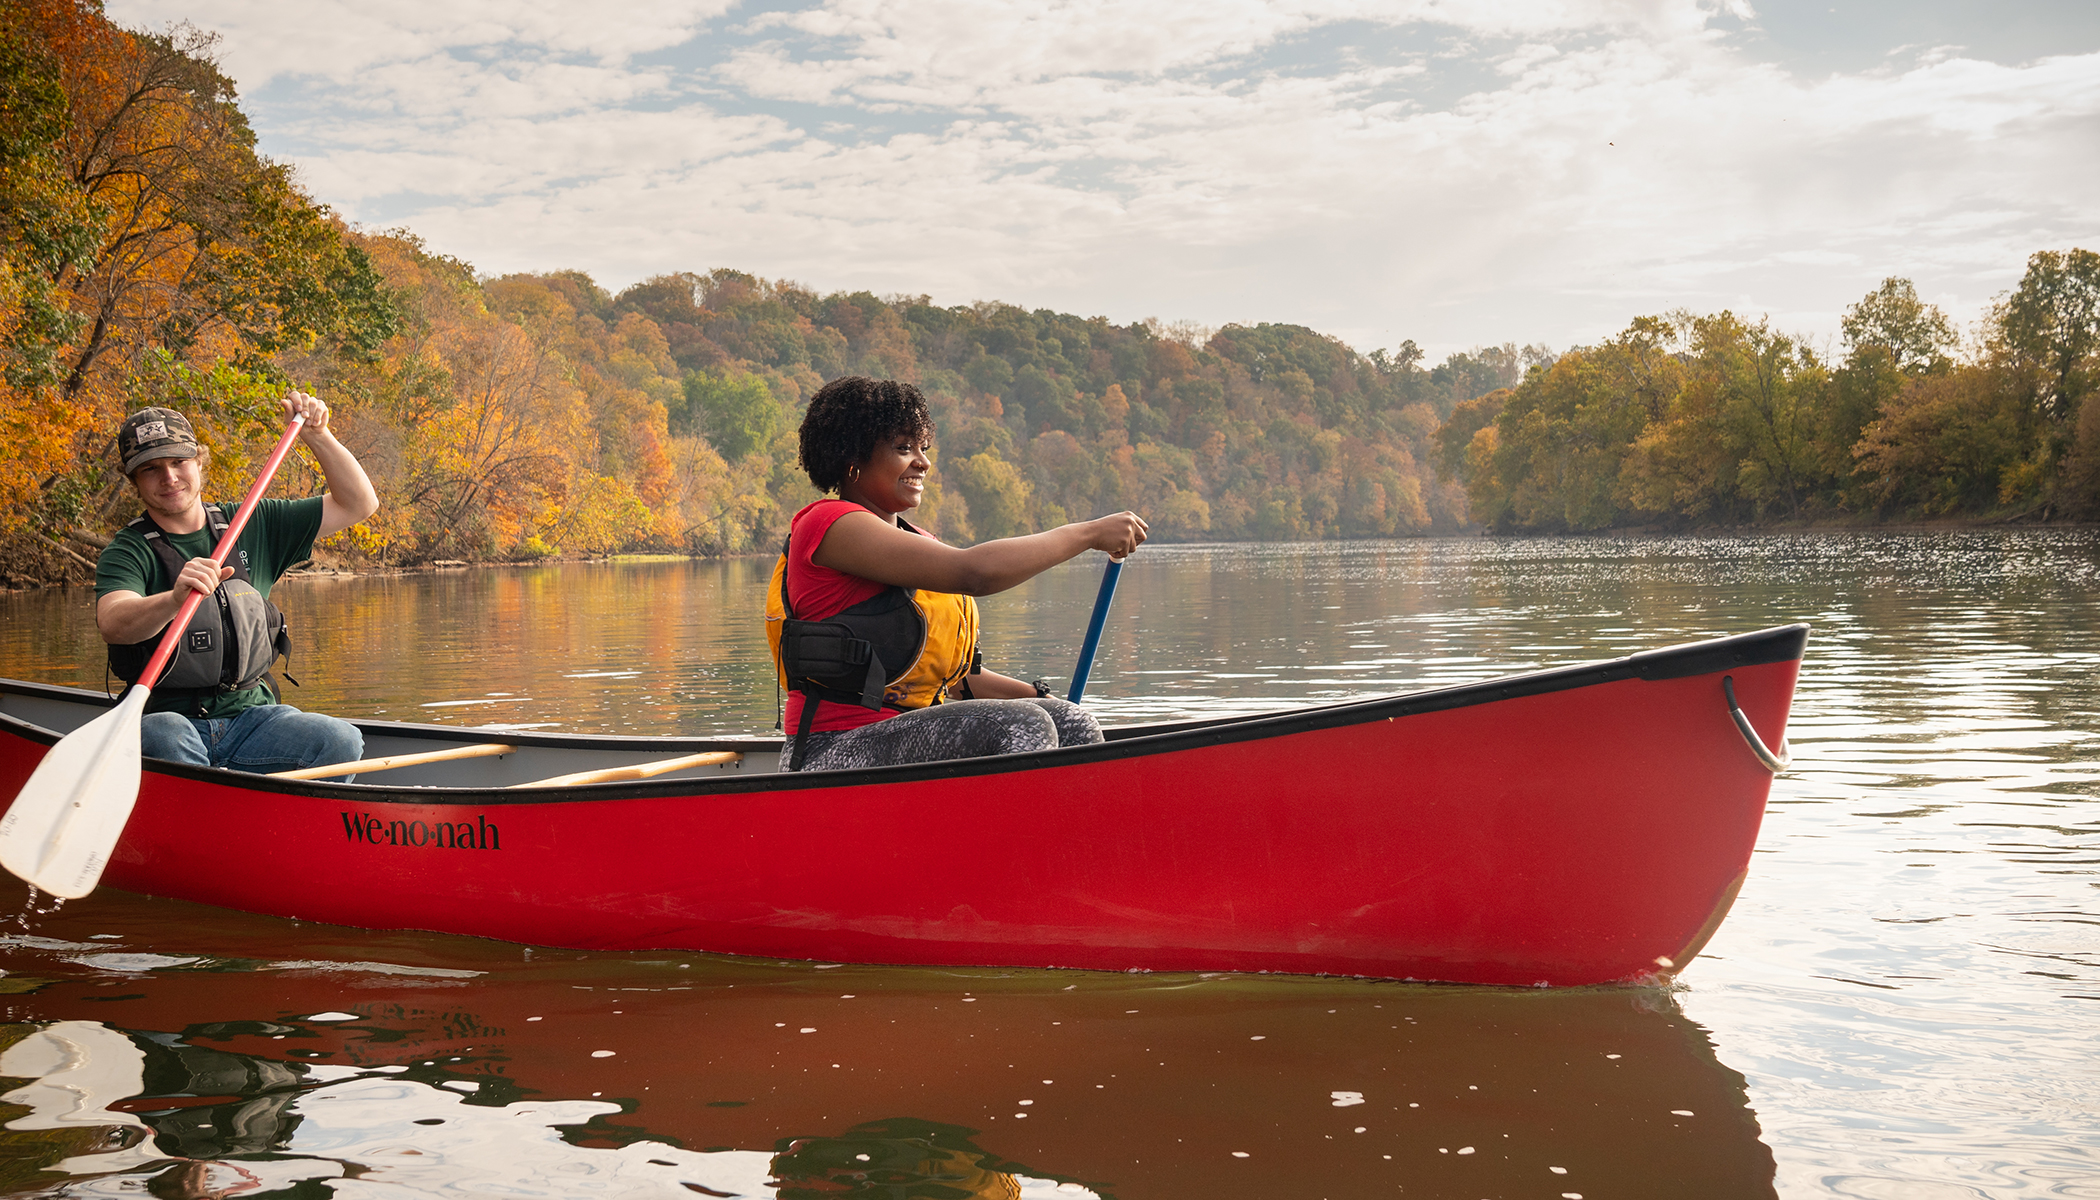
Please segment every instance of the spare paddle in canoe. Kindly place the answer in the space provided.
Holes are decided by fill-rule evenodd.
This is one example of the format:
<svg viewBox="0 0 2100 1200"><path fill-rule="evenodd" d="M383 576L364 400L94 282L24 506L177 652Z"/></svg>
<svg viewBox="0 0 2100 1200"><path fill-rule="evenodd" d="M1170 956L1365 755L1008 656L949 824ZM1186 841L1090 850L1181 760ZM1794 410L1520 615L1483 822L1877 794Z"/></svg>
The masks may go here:
<svg viewBox="0 0 2100 1200"><path fill-rule="evenodd" d="M709 752L563 775L509 786L516 788L534 788L563 787L583 784L640 780L694 767L726 764L742 760L741 751Z"/></svg>
<svg viewBox="0 0 2100 1200"><path fill-rule="evenodd" d="M516 751L513 745L492 743L471 745L440 750L391 756L271 773L271 777L302 780L331 778L346 775L371 773L418 765L473 758L504 755Z"/></svg>

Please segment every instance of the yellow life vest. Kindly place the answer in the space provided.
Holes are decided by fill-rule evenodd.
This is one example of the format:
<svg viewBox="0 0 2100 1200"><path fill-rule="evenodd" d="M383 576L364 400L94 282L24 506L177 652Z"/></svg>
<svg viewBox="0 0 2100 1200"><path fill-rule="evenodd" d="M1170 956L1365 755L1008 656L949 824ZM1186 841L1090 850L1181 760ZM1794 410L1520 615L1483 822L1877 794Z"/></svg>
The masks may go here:
<svg viewBox="0 0 2100 1200"><path fill-rule="evenodd" d="M943 702L947 689L976 666L979 616L974 597L892 586L822 621L798 620L786 593L787 546L785 542L767 589L766 631L781 688L805 695L801 733L806 733L819 699L869 708L918 709Z"/></svg>

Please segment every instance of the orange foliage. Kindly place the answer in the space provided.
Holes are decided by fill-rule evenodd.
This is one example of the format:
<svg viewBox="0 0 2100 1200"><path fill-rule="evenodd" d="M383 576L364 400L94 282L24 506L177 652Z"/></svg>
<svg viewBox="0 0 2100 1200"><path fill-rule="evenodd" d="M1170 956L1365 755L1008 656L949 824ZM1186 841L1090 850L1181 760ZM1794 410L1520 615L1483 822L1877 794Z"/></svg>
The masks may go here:
<svg viewBox="0 0 2100 1200"><path fill-rule="evenodd" d="M287 354L358 355L387 332L393 317L369 268L325 212L297 191L283 168L258 157L230 84L211 61L212 39L182 25L163 35L124 31L85 0L32 0L9 6L0 28L8 43L9 91L56 101L34 112L27 144L13 144L25 131L10 129L2 210L43 224L35 238L0 229L0 335L10 359L0 431L12 439L10 461L0 472L0 556L7 566L35 569L20 550L57 529L108 524L130 504L105 452L115 423L126 409L163 400L188 403L204 429L230 439L214 470L243 474L247 426L269 413ZM55 68L55 87L40 89L39 69Z"/></svg>

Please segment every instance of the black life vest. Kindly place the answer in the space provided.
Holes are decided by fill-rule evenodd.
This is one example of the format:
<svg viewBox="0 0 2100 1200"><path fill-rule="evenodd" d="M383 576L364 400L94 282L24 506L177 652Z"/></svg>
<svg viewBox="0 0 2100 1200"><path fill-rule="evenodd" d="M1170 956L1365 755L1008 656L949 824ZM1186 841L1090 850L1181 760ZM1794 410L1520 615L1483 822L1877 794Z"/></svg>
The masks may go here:
<svg viewBox="0 0 2100 1200"><path fill-rule="evenodd" d="M230 558L234 573L196 610L160 680L148 682L157 695L187 698L193 711L203 713L212 697L270 682L267 671L279 656L290 656L288 628L283 613L253 586L245 552L237 550ZM137 683L165 633L164 628L145 641L108 647L109 670L128 683ZM149 515L142 515L128 527L143 538L167 571L171 587L186 561ZM216 504L204 506L214 547L222 539L230 521Z"/></svg>
<svg viewBox="0 0 2100 1200"><path fill-rule="evenodd" d="M978 611L973 597L892 586L820 622L796 618L786 584L789 543L786 539L767 592L767 628L779 680L784 688L804 696L795 745L788 770L800 770L819 700L902 711L943 703L948 687L982 663L977 645ZM918 530L899 519L899 525L912 533Z"/></svg>

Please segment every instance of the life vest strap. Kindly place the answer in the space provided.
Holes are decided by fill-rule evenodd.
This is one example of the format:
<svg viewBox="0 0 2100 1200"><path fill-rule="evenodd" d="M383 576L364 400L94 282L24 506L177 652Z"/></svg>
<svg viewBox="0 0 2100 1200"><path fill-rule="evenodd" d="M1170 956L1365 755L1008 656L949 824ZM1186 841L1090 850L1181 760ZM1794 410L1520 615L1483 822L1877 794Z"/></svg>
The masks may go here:
<svg viewBox="0 0 2100 1200"><path fill-rule="evenodd" d="M803 691L803 705L787 770L799 772L807 756L807 736L811 731L819 702L818 697L809 691Z"/></svg>
<svg viewBox="0 0 2100 1200"><path fill-rule="evenodd" d="M780 597L786 618L782 621L779 648L782 670L796 690L806 695L801 725L806 730L812 718L818 692L840 697L839 703L857 703L870 710L881 709L888 676L871 643L846 624L833 621L799 620L783 572ZM854 667L863 669L860 695L853 698L847 690L815 683L818 678L851 678ZM789 559L791 537L783 537L782 558ZM798 758L801 753L798 733Z"/></svg>
<svg viewBox="0 0 2100 1200"><path fill-rule="evenodd" d="M888 675L870 642L856 635L848 625L832 622L789 620L782 622L781 643L782 662L790 681L810 682L816 679L845 679L858 672L862 678L858 696L837 687L817 685L819 690L845 696L871 710L881 708Z"/></svg>

